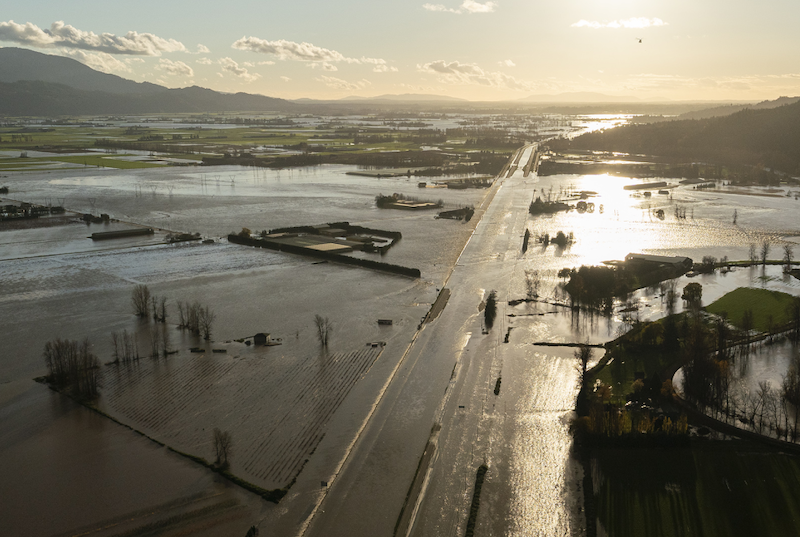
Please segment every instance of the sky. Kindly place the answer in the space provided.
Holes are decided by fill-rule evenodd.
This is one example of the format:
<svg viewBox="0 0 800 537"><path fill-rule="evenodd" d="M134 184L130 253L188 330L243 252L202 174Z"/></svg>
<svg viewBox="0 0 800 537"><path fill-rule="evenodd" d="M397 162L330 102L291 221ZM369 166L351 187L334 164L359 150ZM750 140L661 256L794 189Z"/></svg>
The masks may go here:
<svg viewBox="0 0 800 537"><path fill-rule="evenodd" d="M230 0L223 2L176 0L117 2L78 0L0 0L0 44L71 57L96 69L132 79L176 87L196 85L226 92L247 92L285 98L337 99L348 96L417 93L442 95L480 101L514 100L529 96L579 92L596 92L645 100L761 100L800 95L800 3L796 0L452 0Z"/></svg>

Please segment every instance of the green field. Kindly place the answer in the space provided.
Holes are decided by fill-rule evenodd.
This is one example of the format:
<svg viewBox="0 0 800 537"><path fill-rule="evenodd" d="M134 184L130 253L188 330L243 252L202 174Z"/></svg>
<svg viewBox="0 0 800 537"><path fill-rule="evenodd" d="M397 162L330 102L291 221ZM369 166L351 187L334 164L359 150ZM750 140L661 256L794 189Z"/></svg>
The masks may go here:
<svg viewBox="0 0 800 537"><path fill-rule="evenodd" d="M760 289L741 287L727 294L705 308L708 312L718 315L726 312L729 323L741 328L744 314L747 309L751 309L753 313L754 327L757 331L766 332L769 327L769 316L771 315L774 326L782 325L790 320L786 309L794 297L785 293Z"/></svg>
<svg viewBox="0 0 800 537"><path fill-rule="evenodd" d="M608 359L608 364L602 367L591 376L591 382L597 379L612 388L613 401L625 404L625 395L630 392L637 372L644 372L647 379L651 379L655 375L661 376L660 381L667 380L662 372L680 360L680 350L664 344L664 334L665 318L655 322L642 323L610 344L606 355L601 363ZM681 320L681 314L675 316L669 321L678 324Z"/></svg>
<svg viewBox="0 0 800 537"><path fill-rule="evenodd" d="M595 470L594 495L598 522L609 536L618 537L657 536L661 537L706 536L747 537L766 535L772 537L797 536L800 531L800 458L739 441L698 441L690 448L654 449L597 449L592 455Z"/></svg>

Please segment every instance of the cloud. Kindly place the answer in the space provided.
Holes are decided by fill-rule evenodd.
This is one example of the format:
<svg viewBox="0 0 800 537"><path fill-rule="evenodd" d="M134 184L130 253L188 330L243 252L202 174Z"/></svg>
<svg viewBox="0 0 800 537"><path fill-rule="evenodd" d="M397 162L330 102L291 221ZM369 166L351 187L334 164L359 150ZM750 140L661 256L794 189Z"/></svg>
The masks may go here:
<svg viewBox="0 0 800 537"><path fill-rule="evenodd" d="M37 48L51 48L58 47L96 51L111 54L151 56L159 56L163 52L188 52L183 44L173 39L165 39L149 33L138 33L132 30L123 36L119 36L108 33L97 34L80 30L61 21L54 22L49 29L42 29L29 22L23 25L12 21L0 22L0 41L12 42Z"/></svg>
<svg viewBox="0 0 800 537"><path fill-rule="evenodd" d="M280 79L285 82L288 82L292 79L286 76L280 76Z"/></svg>
<svg viewBox="0 0 800 537"><path fill-rule="evenodd" d="M155 69L163 71L172 76L182 76L187 78L195 76L194 75L193 69L185 63L180 61L173 61L168 59L162 58L159 62Z"/></svg>
<svg viewBox="0 0 800 537"><path fill-rule="evenodd" d="M218 63L222 66L223 71L226 71L247 82L251 82L261 77L259 74L249 73L247 69L239 66L237 62L228 57L220 59Z"/></svg>
<svg viewBox="0 0 800 537"><path fill-rule="evenodd" d="M209 48L201 44L197 44L197 54L207 54L211 52Z"/></svg>
<svg viewBox="0 0 800 537"><path fill-rule="evenodd" d="M106 73L120 72L131 73L132 69L127 65L131 62L123 62L109 54L100 52L96 53L89 52L85 52L81 50L71 50L65 49L61 51L62 55L70 57L98 71Z"/></svg>
<svg viewBox="0 0 800 537"><path fill-rule="evenodd" d="M318 62L328 61L329 62L338 62L346 60L345 56L338 52L333 50L323 48L306 42L300 43L284 40L269 41L254 37L243 37L232 44L233 48L241 50L273 55L282 60L288 60Z"/></svg>
<svg viewBox="0 0 800 537"><path fill-rule="evenodd" d="M376 73L385 72L398 72L398 68L391 66L390 66L383 64L378 64L373 67L373 72L378 72Z"/></svg>
<svg viewBox="0 0 800 537"><path fill-rule="evenodd" d="M508 67L515 67L516 65L512 60L508 59L506 60L505 60L498 62L501 65Z"/></svg>
<svg viewBox="0 0 800 537"><path fill-rule="evenodd" d="M451 84L472 84L519 90L529 90L534 86L527 82L521 81L510 75L500 72L486 72L476 64L460 63L459 61L447 62L443 60L438 60L417 66L418 71L435 75L443 82Z"/></svg>
<svg viewBox="0 0 800 537"><path fill-rule="evenodd" d="M464 13L487 13L494 12L497 6L497 3L492 1L484 2L478 2L474 0L464 0L462 4L457 8L449 8L441 4L433 4L427 3L422 6L425 10L436 12L446 12L459 14Z"/></svg>
<svg viewBox="0 0 800 537"><path fill-rule="evenodd" d="M572 27L597 29L602 28L611 28L616 29L620 28L629 29L640 29L644 28L665 26L669 24L658 18L648 19L641 16L622 20L616 20L609 22L604 22L581 20L571 25Z"/></svg>
<svg viewBox="0 0 800 537"><path fill-rule="evenodd" d="M255 37L243 37L232 44L232 48L274 56L283 61L294 61L309 62L311 68L319 68L330 72L339 70L332 64L342 62L352 64L362 64L373 65L373 72L397 71L397 68L389 67L385 59L364 57L358 58L348 57L337 51L317 46L307 42L300 43L284 40L269 41Z"/></svg>
<svg viewBox="0 0 800 537"><path fill-rule="evenodd" d="M368 81L363 79L359 81L352 83L338 78L322 75L315 80L321 82L330 87L341 90L361 90L372 84Z"/></svg>
<svg viewBox="0 0 800 537"><path fill-rule="evenodd" d="M197 64L205 65L209 65L213 63L213 62L211 59L207 58L201 58L197 60L196 61Z"/></svg>
<svg viewBox="0 0 800 537"><path fill-rule="evenodd" d="M270 60L265 61L257 62L257 65L275 65L275 62Z"/></svg>
<svg viewBox="0 0 800 537"><path fill-rule="evenodd" d="M307 64L307 67L314 69L321 69L325 71L332 72L338 71L338 68L334 65L327 62L313 62Z"/></svg>

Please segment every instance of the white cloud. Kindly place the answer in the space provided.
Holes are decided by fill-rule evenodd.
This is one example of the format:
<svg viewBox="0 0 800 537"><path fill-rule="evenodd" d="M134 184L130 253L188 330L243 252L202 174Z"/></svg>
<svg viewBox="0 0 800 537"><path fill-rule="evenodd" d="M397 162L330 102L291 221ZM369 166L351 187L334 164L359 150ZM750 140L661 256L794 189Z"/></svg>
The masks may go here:
<svg viewBox="0 0 800 537"><path fill-rule="evenodd" d="M385 72L398 72L398 68L394 67L395 66L390 66L383 64L378 64L373 68L373 72L378 72L376 73Z"/></svg>
<svg viewBox="0 0 800 537"><path fill-rule="evenodd" d="M173 61L168 59L162 58L159 62L155 69L166 72L169 75L174 76L193 77L194 75L193 69L185 63L180 61Z"/></svg>
<svg viewBox="0 0 800 537"><path fill-rule="evenodd" d="M243 37L232 44L232 48L273 55L282 60L292 60L301 61L320 62L324 61L333 62L346 61L345 56L338 52L333 50L323 48L306 42L300 43L284 40L269 41L254 37Z"/></svg>
<svg viewBox="0 0 800 537"><path fill-rule="evenodd" d="M462 4L457 8L448 8L447 6L440 4L433 4L427 3L422 6L425 10L436 12L446 12L459 14L464 13L487 13L494 12L497 6L497 3L492 1L484 2L478 2L474 0L463 0Z"/></svg>
<svg viewBox="0 0 800 537"><path fill-rule="evenodd" d="M501 65L508 67L515 67L516 65L512 60L508 59L506 60L505 60L498 62Z"/></svg>
<svg viewBox="0 0 800 537"><path fill-rule="evenodd" d="M219 60L219 63L222 67L223 71L226 71L247 82L252 82L261 77L259 74L249 73L247 69L239 66L237 62L228 57L226 57Z"/></svg>
<svg viewBox="0 0 800 537"><path fill-rule="evenodd" d="M363 64L374 65L373 72L398 71L393 67L389 67L385 59L364 57L358 58L348 57L337 51L317 46L307 42L300 43L284 40L269 41L254 37L243 37L232 44L232 48L271 55L285 61L294 61L309 62L309 67L332 72L339 70L332 63L343 62L353 64Z"/></svg>
<svg viewBox="0 0 800 537"><path fill-rule="evenodd" d="M49 48L58 47L96 51L111 54L152 56L159 56L163 52L188 51L182 43L173 39L165 39L149 33L138 33L132 30L123 36L119 36L108 33L97 34L80 30L61 21L54 22L49 29L42 29L29 22L23 25L12 21L0 22L0 41L12 42L37 48Z"/></svg>
<svg viewBox="0 0 800 537"><path fill-rule="evenodd" d="M65 49L61 51L62 55L70 57L96 70L106 73L120 72L131 73L132 71L127 62L123 62L109 54L101 52L94 53L90 52L85 52L81 50L71 50Z"/></svg>
<svg viewBox="0 0 800 537"><path fill-rule="evenodd" d="M341 90L361 90L372 84L368 81L363 79L352 83L338 78L322 75L315 80L321 82L330 87Z"/></svg>
<svg viewBox="0 0 800 537"><path fill-rule="evenodd" d="M320 69L325 71L332 72L338 71L338 68L334 65L327 62L310 62L306 66L313 69Z"/></svg>
<svg viewBox="0 0 800 537"><path fill-rule="evenodd" d="M497 5L494 1L490 1L483 3L472 0L464 0L460 8L470 13L488 13L494 11Z"/></svg>
<svg viewBox="0 0 800 537"><path fill-rule="evenodd" d="M209 48L204 45L198 43L197 48L197 54L207 54L211 52Z"/></svg>
<svg viewBox="0 0 800 537"><path fill-rule="evenodd" d="M201 58L197 60L196 61L197 64L205 65L209 65L213 63L213 61L209 58Z"/></svg>
<svg viewBox="0 0 800 537"><path fill-rule="evenodd" d="M616 20L609 22L604 22L581 20L571 25L572 27L597 29L602 28L611 28L616 29L620 28L629 29L640 29L644 28L665 26L668 24L659 18L648 19L641 16L622 20Z"/></svg>
<svg viewBox="0 0 800 537"><path fill-rule="evenodd" d="M534 86L526 81L521 81L510 75L500 72L491 72L485 71L476 64L460 63L459 61L447 62L443 60L439 60L416 66L418 71L435 75L443 82L451 84L472 84L519 90L529 90Z"/></svg>
<svg viewBox="0 0 800 537"><path fill-rule="evenodd" d="M275 65L275 62L270 60L265 61L257 62L257 65Z"/></svg>
<svg viewBox="0 0 800 537"><path fill-rule="evenodd" d="M280 76L280 79L285 82L288 82L292 79L286 76Z"/></svg>

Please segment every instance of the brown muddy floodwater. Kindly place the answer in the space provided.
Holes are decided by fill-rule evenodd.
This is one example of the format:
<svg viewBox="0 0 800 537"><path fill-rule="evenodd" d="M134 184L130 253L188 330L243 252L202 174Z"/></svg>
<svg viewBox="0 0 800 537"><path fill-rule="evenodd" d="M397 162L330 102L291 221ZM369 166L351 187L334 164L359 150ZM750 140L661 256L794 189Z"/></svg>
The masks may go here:
<svg viewBox="0 0 800 537"><path fill-rule="evenodd" d="M380 260L421 269L423 278L415 280L228 243L160 245L131 239L98 248L83 238L91 232L83 224L0 233L0 314L5 332L0 355L0 518L10 534L52 535L132 521L125 531L183 513L181 528L198 527L197 534L243 535L251 524L259 524L263 535L292 535L304 528L312 512L333 536L353 527L393 528L433 423L443 424L440 451L413 530L421 535L447 535L463 527L475 462L488 453L491 466L477 527L486 535L581 534L576 468L569 455L568 423L577 385L571 353L530 345L534 341L601 342L612 339L625 323L621 312L609 318L576 317L547 304L504 305L525 294L525 270L539 270L543 297L557 299L558 269L623 257L630 252L745 259L750 244L770 237L776 250L783 241L797 242L800 223L785 218L800 206L794 199L675 188L670 196L633 197L621 188L637 180L602 176L557 176L523 179L521 170L503 184L458 264L471 269L447 283L454 295L441 317L421 331L417 360L402 361L417 328L470 237L473 225L433 218L433 213L378 210L374 196L399 192L456 206L481 203L486 190L417 189L416 181L347 176L342 165L286 171L215 168L213 172L178 169L22 173L8 177L9 196L34 203L62 196L68 209L83 212L95 207L122 221L216 237L247 227L253 230L340 221L403 232L403 239ZM179 353L166 359L143 358L132 366L103 365L100 407L125 424L190 454L212 459L211 431L215 426L233 433L233 472L267 489L297 481L278 507L217 479L203 468L31 381L45 372L41 351L51 338L89 339L103 363L111 360L111 332L129 331L147 355L156 324L133 317L129 293L140 282L168 300L170 346ZM191 354L188 349L205 343L175 327L177 301L206 303L216 312L212 347L226 353ZM595 212L531 217L525 211L533 196L568 188L595 191ZM477 306L490 288L498 291L503 319L487 338L482 335ZM577 241L565 250L533 244L524 256L519 250L525 227L534 234L572 232ZM664 315L658 288L635 293L641 320ZM314 331L314 314L330 317L334 325L329 352L321 352ZM398 448L382 458L381 444L355 443L371 416L376 439L393 439ZM261 331L283 339L281 347L253 348L234 341ZM363 468L341 463L353 449L376 454ZM396 487L362 487L361 472L373 472ZM319 514L315 511L327 490L320 483L349 482L355 483L345 494L333 487ZM723 294L728 287L721 277L703 282L706 297ZM504 388L497 399L485 385L502 374ZM393 409L373 408L384 395ZM688 208L686 220L675 217L675 207ZM393 318L393 326L378 326L378 318ZM510 327L509 345L501 342Z"/></svg>

